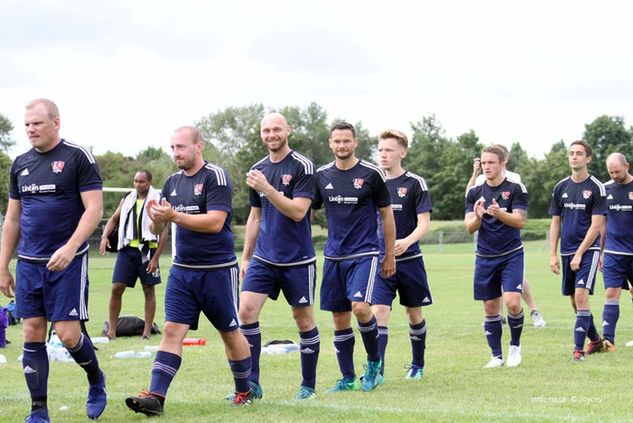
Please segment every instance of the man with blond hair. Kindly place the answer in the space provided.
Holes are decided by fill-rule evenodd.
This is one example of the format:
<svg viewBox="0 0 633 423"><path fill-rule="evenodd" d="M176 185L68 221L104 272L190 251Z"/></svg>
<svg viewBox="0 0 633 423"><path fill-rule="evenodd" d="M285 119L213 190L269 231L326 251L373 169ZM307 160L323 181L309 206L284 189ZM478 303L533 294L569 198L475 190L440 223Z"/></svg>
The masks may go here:
<svg viewBox="0 0 633 423"><path fill-rule="evenodd" d="M470 188L466 196L465 224L468 234L478 231L474 279L474 298L483 302L484 312L484 329L487 341L492 353L491 358L485 368L497 368L506 364L503 358L501 343L502 335L501 310L499 298L502 296L508 310L508 322L511 338L507 363L508 367L517 367L522 361L520 338L524 321L524 316L520 301L524 269L524 252L520 234L527 217L528 195L524 185L509 180L504 174L505 152L497 146L485 147L481 156L481 165L486 179L484 183Z"/></svg>
<svg viewBox="0 0 633 423"><path fill-rule="evenodd" d="M381 377L384 377L385 355L388 339L388 323L391 311L391 307L397 292L408 316L412 358L404 379L413 380L421 379L424 371L427 327L422 311L422 307L432 305L432 298L427 279L424 262L418 241L428 232L430 224L430 215L432 208L430 196L425 180L421 177L402 168L402 160L407 156L408 140L405 134L397 130L386 130L379 136L378 153L379 165L386 174L386 185L391 197L391 206L393 210L396 229L395 254L396 258L396 272L392 277L383 278L378 274L372 305L372 309L377 319L382 362Z"/></svg>
<svg viewBox="0 0 633 423"><path fill-rule="evenodd" d="M47 322L51 321L58 336L72 357L86 372L89 385L86 412L90 419L99 418L106 406L105 375L100 369L91 340L82 333L80 322L88 319L88 239L99 223L103 214L102 181L96 161L87 149L59 138L60 116L56 104L46 99L36 99L26 105L25 130L33 148L16 158L11 166L9 202L3 228L0 262L0 292L11 298L15 289L17 316L23 318L24 345L22 362L27 386L31 396L31 412L26 419L26 423L44 423L50 421L47 408L49 364L46 347ZM8 267L16 247L18 259L15 284Z"/></svg>
<svg viewBox="0 0 633 423"><path fill-rule="evenodd" d="M546 326L546 322L537 308L532 295L531 287L525 275L522 286L522 292L521 296L523 300L528 306L534 327L540 328ZM480 185L484 183L487 178L481 172L481 168L480 157L474 159L473 164L473 173L467 185L466 192L474 185ZM502 144L494 144L494 146L501 148L504 153L504 161L503 165L505 177L511 181L517 183L521 183L521 177L518 173L507 170L507 165L509 158L509 150ZM503 307L503 300L500 298L501 307ZM502 314L502 321L505 321L505 319Z"/></svg>

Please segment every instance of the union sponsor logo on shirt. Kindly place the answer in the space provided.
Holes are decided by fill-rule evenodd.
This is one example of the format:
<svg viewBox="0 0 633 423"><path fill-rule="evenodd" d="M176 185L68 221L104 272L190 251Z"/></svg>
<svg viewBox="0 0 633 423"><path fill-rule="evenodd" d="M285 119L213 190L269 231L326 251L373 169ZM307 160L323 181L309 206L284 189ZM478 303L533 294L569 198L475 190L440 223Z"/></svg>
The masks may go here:
<svg viewBox="0 0 633 423"><path fill-rule="evenodd" d="M285 174L281 175L282 184L285 186L288 186L292 178L292 175L288 174Z"/></svg>
<svg viewBox="0 0 633 423"><path fill-rule="evenodd" d="M504 200L509 200L510 196L510 192L509 191L505 191L501 193L501 198Z"/></svg>
<svg viewBox="0 0 633 423"><path fill-rule="evenodd" d="M200 196L202 193L203 188L203 184L195 184L194 187L194 196Z"/></svg>
<svg viewBox="0 0 633 423"><path fill-rule="evenodd" d="M65 165L65 162L63 161L53 161L51 164L52 172L56 174L60 173L62 172Z"/></svg>
<svg viewBox="0 0 633 423"><path fill-rule="evenodd" d="M362 188L364 183L364 179L360 178L354 178L353 181L353 187L358 190Z"/></svg>
<svg viewBox="0 0 633 423"><path fill-rule="evenodd" d="M582 194L584 199L589 199L591 197L592 193L592 191L590 190L583 190Z"/></svg>
<svg viewBox="0 0 633 423"><path fill-rule="evenodd" d="M402 198L406 197L408 190L406 187L398 187L397 189L397 193L398 197Z"/></svg>

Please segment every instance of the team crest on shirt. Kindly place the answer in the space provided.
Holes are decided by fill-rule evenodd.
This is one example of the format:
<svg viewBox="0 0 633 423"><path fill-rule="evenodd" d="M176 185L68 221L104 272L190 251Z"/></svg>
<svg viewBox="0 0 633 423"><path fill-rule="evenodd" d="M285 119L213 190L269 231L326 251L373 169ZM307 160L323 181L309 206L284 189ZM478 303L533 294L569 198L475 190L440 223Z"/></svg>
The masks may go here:
<svg viewBox="0 0 633 423"><path fill-rule="evenodd" d="M194 196L200 196L202 193L203 188L203 184L195 184L194 187L194 193L193 191Z"/></svg>
<svg viewBox="0 0 633 423"><path fill-rule="evenodd" d="M589 199L591 197L592 193L592 191L590 190L583 190L583 198L585 199Z"/></svg>
<svg viewBox="0 0 633 423"><path fill-rule="evenodd" d="M510 192L508 191L506 191L501 193L501 198L504 200L509 200L510 196Z"/></svg>
<svg viewBox="0 0 633 423"><path fill-rule="evenodd" d="M288 186L292 178L292 175L288 174L285 174L281 175L282 184L285 186Z"/></svg>
<svg viewBox="0 0 633 423"><path fill-rule="evenodd" d="M364 179L360 178L354 178L353 181L353 187L358 190L362 188L364 183Z"/></svg>
<svg viewBox="0 0 633 423"><path fill-rule="evenodd" d="M64 167L65 163L64 161L53 161L51 164L51 166L53 173L57 174L62 172Z"/></svg>
<svg viewBox="0 0 633 423"><path fill-rule="evenodd" d="M397 193L398 197L402 198L406 197L408 190L406 187L398 187L397 189Z"/></svg>

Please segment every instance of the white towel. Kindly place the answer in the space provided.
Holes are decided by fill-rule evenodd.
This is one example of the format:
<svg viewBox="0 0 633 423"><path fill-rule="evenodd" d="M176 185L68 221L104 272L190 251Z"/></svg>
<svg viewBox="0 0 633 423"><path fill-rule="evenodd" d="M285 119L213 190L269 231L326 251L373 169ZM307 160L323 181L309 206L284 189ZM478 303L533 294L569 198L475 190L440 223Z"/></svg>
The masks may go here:
<svg viewBox="0 0 633 423"><path fill-rule="evenodd" d="M118 238L118 248L119 250L126 246L135 238L134 233L135 219L133 218L136 207L137 195L136 189L126 196L123 202L120 215ZM145 207L148 200L152 200L160 201L160 191L156 190L151 185L142 206L141 233L139 237L140 242L139 249L143 251L144 243L158 240L158 236L151 233L149 228L150 220Z"/></svg>

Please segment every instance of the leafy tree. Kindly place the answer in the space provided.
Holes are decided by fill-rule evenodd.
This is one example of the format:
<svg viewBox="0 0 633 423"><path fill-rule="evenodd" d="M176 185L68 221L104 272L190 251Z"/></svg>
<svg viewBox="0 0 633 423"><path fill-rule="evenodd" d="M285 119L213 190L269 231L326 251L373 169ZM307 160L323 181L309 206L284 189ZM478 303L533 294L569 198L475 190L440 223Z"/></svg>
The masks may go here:
<svg viewBox="0 0 633 423"><path fill-rule="evenodd" d="M0 150L7 152L6 151L15 144L15 141L11 139L10 133L14 128L12 124L8 118L1 114L0 115Z"/></svg>
<svg viewBox="0 0 633 423"><path fill-rule="evenodd" d="M529 217L538 218L545 218L549 217L549 209L552 191L556 183L570 175L570 170L567 157L568 149L562 140L552 146L550 150L542 160L534 159L529 159L527 163L520 168L523 183L527 187L529 196Z"/></svg>
<svg viewBox="0 0 633 423"><path fill-rule="evenodd" d="M4 152L0 152L0 212L3 216L6 212L9 194L9 173L12 162L11 158Z"/></svg>
<svg viewBox="0 0 633 423"><path fill-rule="evenodd" d="M626 156L629 160L633 159L633 128L626 128L623 117L619 116L608 116L604 115L597 118L589 124L585 125L584 139L592 145L593 153L593 158L589 165L589 171L599 179L605 181L609 180L609 176L606 170L605 160L610 153L616 152L620 152Z"/></svg>
<svg viewBox="0 0 633 423"><path fill-rule="evenodd" d="M507 165L507 169L515 171L520 173L527 170L526 166L529 162L529 158L526 151L521 147L520 143L514 142L509 150L509 160Z"/></svg>

